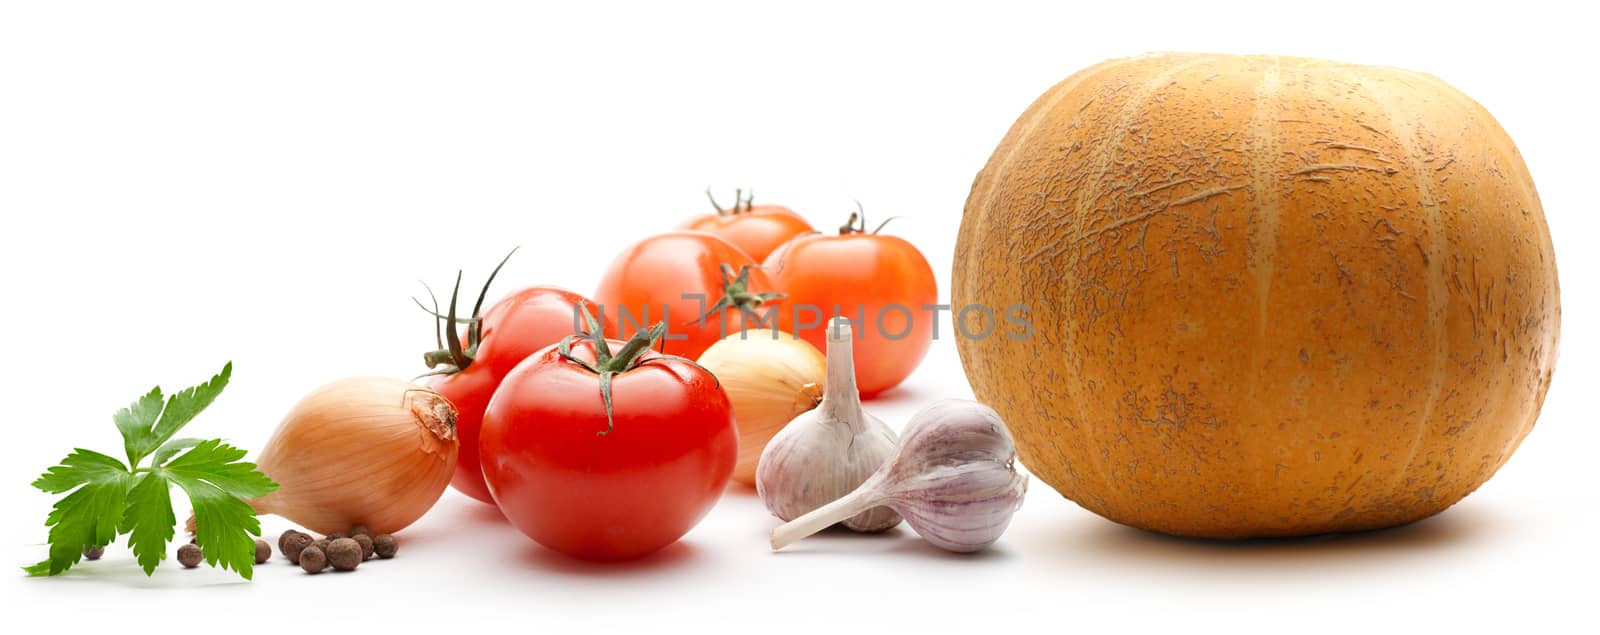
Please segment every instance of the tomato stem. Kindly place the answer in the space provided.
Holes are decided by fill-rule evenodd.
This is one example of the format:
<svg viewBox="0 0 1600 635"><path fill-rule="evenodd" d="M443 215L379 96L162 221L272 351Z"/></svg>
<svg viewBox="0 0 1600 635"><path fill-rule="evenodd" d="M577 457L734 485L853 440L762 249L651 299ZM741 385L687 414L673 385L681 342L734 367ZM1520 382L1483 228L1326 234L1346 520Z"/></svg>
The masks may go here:
<svg viewBox="0 0 1600 635"><path fill-rule="evenodd" d="M690 325L699 324L729 309L737 309L745 314L758 317L755 309L767 302L785 297L782 293L752 293L749 289L749 277L751 268L759 268L759 265L743 265L735 275L730 264L724 263L719 270L725 295Z"/></svg>
<svg viewBox="0 0 1600 635"><path fill-rule="evenodd" d="M444 364L448 364L453 361L449 350L441 349L428 352L423 355L425 365L431 368Z"/></svg>
<svg viewBox="0 0 1600 635"><path fill-rule="evenodd" d="M710 202L713 206L718 216L726 216L729 214L727 210L722 207L715 198L709 185L705 192L705 193Z"/></svg>
<svg viewBox="0 0 1600 635"><path fill-rule="evenodd" d="M665 322L659 322L646 333L637 333L613 356L597 365L601 371L609 371L618 373L630 370L640 362L640 356L645 352L651 349L656 341L661 339L665 331Z"/></svg>
<svg viewBox="0 0 1600 635"><path fill-rule="evenodd" d="M509 260L521 247L517 246L512 249L497 265L486 280L474 305L471 317L472 323L469 327L469 342L474 349L481 340L482 334L481 321L479 317L488 290L500 271Z"/></svg>
<svg viewBox="0 0 1600 635"><path fill-rule="evenodd" d="M846 223L840 226L839 231L840 235L845 235L861 233L868 233L866 230L866 218L861 204L858 200L855 201L857 208L856 212L852 212ZM888 223L902 217L898 216L892 216L881 223L874 229L870 233L872 235L877 235Z"/></svg>
<svg viewBox="0 0 1600 635"><path fill-rule="evenodd" d="M856 207L856 211L852 212L845 224L839 228L840 235L845 235L857 233L865 233L865 228L866 220L863 206L859 200L854 200Z"/></svg>
<svg viewBox="0 0 1600 635"><path fill-rule="evenodd" d="M852 212L846 222L846 223L839 227L839 235L846 235L854 233L858 233L856 226L859 216L858 212Z"/></svg>
<svg viewBox="0 0 1600 635"><path fill-rule="evenodd" d="M454 326L457 314L457 306L462 273L459 269L447 312L445 334L448 351L457 371L466 369L472 360L466 356L457 330Z"/></svg>
<svg viewBox="0 0 1600 635"><path fill-rule="evenodd" d="M416 304L436 317L435 321L436 349L443 349L444 345L442 337L442 330L441 323L438 318L439 314L439 308L436 294L432 291L431 287L424 281L419 280L427 291L433 306L430 312L416 297L412 298ZM430 368L437 364L429 364Z"/></svg>
<svg viewBox="0 0 1600 635"><path fill-rule="evenodd" d="M481 288L469 318L457 317L457 310L462 273L459 269L446 314L440 315L437 297L424 281L423 285L427 289L434 306L430 309L416 298L412 298L417 305L435 318L436 336L436 349L423 354L424 362L430 369L445 365L422 376L457 373L468 368L474 360L483 337L481 311L489 288L499 272L520 247L514 247L496 266ZM466 325L466 343L462 342L456 325Z"/></svg>
<svg viewBox="0 0 1600 635"><path fill-rule="evenodd" d="M735 205L730 208L723 208L717 201L712 193L711 189L709 185L705 192L707 197L715 209L718 216L727 216L750 212L753 206L753 187L747 197L742 189L736 189Z"/></svg>
<svg viewBox="0 0 1600 635"><path fill-rule="evenodd" d="M564 337L558 345L557 352L564 359L598 376L601 394L607 415L607 426L605 430L598 432L596 436L605 436L614 429L614 412L612 394L613 378L652 360L667 359L685 362L704 370L698 363L679 356L660 354L650 358L643 357L666 333L667 326L665 322L658 322L646 331L637 332L613 355L600 325L585 303L580 301L579 306L587 331ZM591 343L597 360L592 364L573 355L571 349L572 345L580 336Z"/></svg>

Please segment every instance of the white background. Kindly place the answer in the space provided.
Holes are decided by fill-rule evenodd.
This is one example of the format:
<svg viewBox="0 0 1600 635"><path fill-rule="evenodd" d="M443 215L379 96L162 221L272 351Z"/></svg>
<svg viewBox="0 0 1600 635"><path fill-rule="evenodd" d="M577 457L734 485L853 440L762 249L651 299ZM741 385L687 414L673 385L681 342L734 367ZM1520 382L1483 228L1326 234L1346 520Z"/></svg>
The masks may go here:
<svg viewBox="0 0 1600 635"><path fill-rule="evenodd" d="M1439 517L1391 532L1284 542L1220 544L1169 539L1114 526L1038 484L999 546L977 557L950 557L924 545L904 528L886 538L822 537L775 556L764 545L772 521L749 492L734 491L678 546L635 565L596 567L551 555L455 492L404 535L402 557L346 575L304 576L280 559L259 569L255 583L166 563L151 579L137 571L124 546L58 580L5 577L7 630L58 624L77 630L281 630L315 627L423 630L482 623L525 632L639 626L639 632L834 630L841 632L1198 630L1353 631L1456 625L1593 627L1596 421L1588 397L1596 376L1595 291L1593 19L1528 2L1418 9L1402 3L1095 3L1079 8L982 3L948 10L916 5L533 6L525 3L16 3L0 10L0 250L5 343L4 564L39 560L50 498L26 484L75 445L116 453L111 413L157 382L170 389L196 383L234 359L234 385L190 430L259 449L285 410L314 385L349 374L415 375L432 326L409 302L420 277L444 285L460 266L472 286L513 245L523 245L498 288L544 281L590 293L609 258L629 242L708 210L700 190L754 185L760 201L791 205L822 228L837 226L857 198L875 218L904 215L890 230L922 246L945 287L959 215L973 176L1023 107L1060 78L1101 59L1161 49L1290 54L1414 68L1435 74L1483 103L1515 138L1535 178L1556 243L1563 293L1562 355L1542 418L1518 454L1487 486ZM897 425L924 401L969 394L951 341L941 341L904 389L869 407Z"/></svg>

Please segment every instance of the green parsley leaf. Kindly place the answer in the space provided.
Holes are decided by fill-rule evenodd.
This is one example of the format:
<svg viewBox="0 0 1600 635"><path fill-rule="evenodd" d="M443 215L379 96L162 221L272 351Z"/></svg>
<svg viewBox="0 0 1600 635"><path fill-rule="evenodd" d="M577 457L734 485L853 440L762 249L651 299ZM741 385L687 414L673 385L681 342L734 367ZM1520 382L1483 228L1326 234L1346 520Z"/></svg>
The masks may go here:
<svg viewBox="0 0 1600 635"><path fill-rule="evenodd" d="M167 401L160 419L153 428L154 441L146 452L152 451L169 439L216 399L227 385L231 377L231 362L227 362L219 374L210 379L207 383L192 387L171 396Z"/></svg>
<svg viewBox="0 0 1600 635"><path fill-rule="evenodd" d="M260 536L259 522L253 509L242 500L265 495L277 489L278 485L256 470L254 463L238 462L247 454L244 450L227 445L218 440L207 440L158 469L188 494L196 521L196 537L208 564L234 570L247 580L253 576L254 550L254 536Z"/></svg>
<svg viewBox="0 0 1600 635"><path fill-rule="evenodd" d="M255 464L241 461L247 451L225 444L219 438L201 442L197 446L163 466L159 471L176 480L180 478L206 481L234 497L249 499L265 495L277 489L277 484L255 469Z"/></svg>
<svg viewBox="0 0 1600 635"><path fill-rule="evenodd" d="M30 575L55 575L63 572L78 562L86 548L102 547L115 540L132 476L117 460L104 455L79 449L34 482L34 486L51 493L76 489L55 504L45 523L49 528L49 559L23 569Z"/></svg>
<svg viewBox="0 0 1600 635"><path fill-rule="evenodd" d="M30 575L58 575L81 560L84 549L109 545L119 533L129 533L128 544L148 576L166 556L167 547L177 531L169 487L175 484L185 490L193 506L197 523L197 539L208 563L236 571L247 580L253 576L254 536L260 536L260 526L253 509L241 499L256 498L276 490L278 485L256 470L255 464L241 460L247 453L218 439L170 439L216 399L231 378L231 362L207 383L174 394L164 402L159 386L114 415L114 422L122 435L129 463L99 453L78 448L34 481L33 486L51 494L68 494L56 503L46 522L49 529L49 559L23 569ZM151 466L140 468L139 463L153 452Z"/></svg>
<svg viewBox="0 0 1600 635"><path fill-rule="evenodd" d="M115 458L85 449L77 448L57 465L47 469L43 475L33 482L32 486L52 494L64 493L85 484L106 480L128 473L128 468Z"/></svg>
<svg viewBox="0 0 1600 635"><path fill-rule="evenodd" d="M171 505L170 484L166 476L153 472L140 476L128 495L120 528L129 535L128 543L140 565L148 575L153 574L155 568L166 556L166 547L176 533L176 519Z"/></svg>
<svg viewBox="0 0 1600 635"><path fill-rule="evenodd" d="M161 403L161 392L158 386L132 405L117 413L115 421L123 436L130 465L136 465L191 421L200 412L211 404L227 385L231 377L231 361L219 373L204 384L186 389L167 398L164 408Z"/></svg>
<svg viewBox="0 0 1600 635"><path fill-rule="evenodd" d="M160 414L163 407L163 399L161 390L158 386L131 404L114 415L114 422L121 432L124 440L126 454L130 465L136 465L149 452L148 448L159 444L151 442L152 429Z"/></svg>
<svg viewBox="0 0 1600 635"><path fill-rule="evenodd" d="M182 438L169 441L153 454L151 462L152 466L159 466L163 465L173 456L179 452L197 445L202 442L202 439L192 438Z"/></svg>

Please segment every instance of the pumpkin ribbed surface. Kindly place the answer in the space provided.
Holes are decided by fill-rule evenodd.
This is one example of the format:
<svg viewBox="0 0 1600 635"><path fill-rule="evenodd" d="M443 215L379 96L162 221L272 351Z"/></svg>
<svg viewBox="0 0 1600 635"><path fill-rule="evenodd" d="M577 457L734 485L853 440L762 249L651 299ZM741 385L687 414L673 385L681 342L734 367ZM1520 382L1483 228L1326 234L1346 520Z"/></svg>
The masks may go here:
<svg viewBox="0 0 1600 635"><path fill-rule="evenodd" d="M1028 469L1072 501L1119 523L1178 535L1231 538L1361 530L1402 524L1440 512L1474 490L1503 465L1534 424L1555 364L1560 313L1555 257L1535 187L1513 142L1483 107L1433 76L1410 71L1286 57L1164 54L1108 61L1073 75L1044 94L1017 121L978 176L967 201L954 261L953 304L1029 307L1032 337L957 338L961 359L977 397L1004 415Z"/></svg>

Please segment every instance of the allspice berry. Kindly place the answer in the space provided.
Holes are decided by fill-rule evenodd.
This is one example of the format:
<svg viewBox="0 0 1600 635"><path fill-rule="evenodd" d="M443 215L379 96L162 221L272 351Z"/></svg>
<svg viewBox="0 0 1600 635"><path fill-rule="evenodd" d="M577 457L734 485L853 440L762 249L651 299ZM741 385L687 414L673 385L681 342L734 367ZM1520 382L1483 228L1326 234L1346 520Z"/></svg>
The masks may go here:
<svg viewBox="0 0 1600 635"><path fill-rule="evenodd" d="M203 558L203 553L201 548L196 544L191 543L182 545L177 552L177 559L181 565L185 568L191 569L197 567Z"/></svg>
<svg viewBox="0 0 1600 635"><path fill-rule="evenodd" d="M325 536L329 541L335 540L346 537L343 533L335 532Z"/></svg>
<svg viewBox="0 0 1600 635"><path fill-rule="evenodd" d="M398 544L394 537L388 534L377 535L373 540L375 553L379 558L386 559L393 558L397 552Z"/></svg>
<svg viewBox="0 0 1600 635"><path fill-rule="evenodd" d="M354 571L362 559L362 550L360 544L355 540L348 538L340 538L330 542L328 553L328 559L333 568L339 571Z"/></svg>
<svg viewBox="0 0 1600 635"><path fill-rule="evenodd" d="M255 564L263 564L270 558L272 551L270 546L265 540L255 539Z"/></svg>
<svg viewBox="0 0 1600 635"><path fill-rule="evenodd" d="M366 535L371 537L372 533L366 525L357 525L352 527L346 532L347 536L353 538L358 535Z"/></svg>
<svg viewBox="0 0 1600 635"><path fill-rule="evenodd" d="M91 561L100 559L104 553L104 547L85 547L83 550L83 554L86 559Z"/></svg>
<svg viewBox="0 0 1600 635"><path fill-rule="evenodd" d="M326 568L328 559L324 552L312 544L303 548L298 557L298 563L305 572L311 574L318 574Z"/></svg>
<svg viewBox="0 0 1600 635"><path fill-rule="evenodd" d="M351 538L359 544L362 550L362 561L373 559L375 551L375 544L369 534L353 534Z"/></svg>
<svg viewBox="0 0 1600 635"><path fill-rule="evenodd" d="M293 563L299 564L299 559L302 551L313 543L311 536L299 532L295 532L284 540L282 551L285 557Z"/></svg>
<svg viewBox="0 0 1600 635"><path fill-rule="evenodd" d="M286 543L289 537L297 534L304 535L303 533L296 530L290 529L281 533L277 544L280 552L286 551Z"/></svg>

